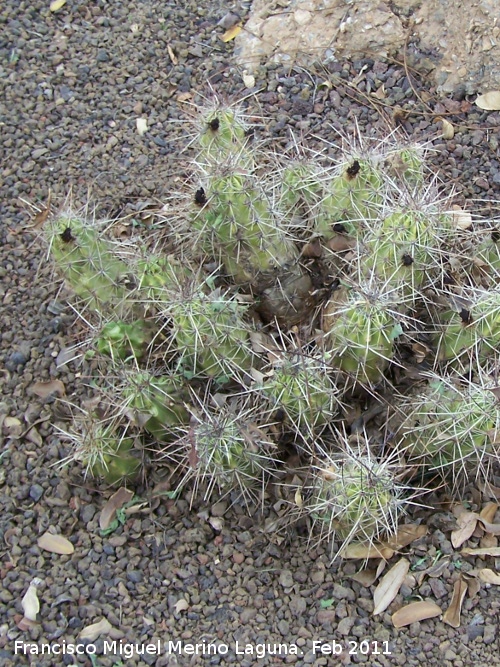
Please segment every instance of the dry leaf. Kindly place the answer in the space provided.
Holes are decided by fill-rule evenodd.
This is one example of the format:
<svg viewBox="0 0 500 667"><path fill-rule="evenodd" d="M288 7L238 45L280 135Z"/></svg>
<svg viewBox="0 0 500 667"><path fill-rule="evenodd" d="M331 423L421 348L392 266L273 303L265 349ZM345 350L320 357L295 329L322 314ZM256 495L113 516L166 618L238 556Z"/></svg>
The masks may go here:
<svg viewBox="0 0 500 667"><path fill-rule="evenodd" d="M488 502L482 509L479 516L481 520L485 520L487 522L493 522L494 519L499 506L496 502Z"/></svg>
<svg viewBox="0 0 500 667"><path fill-rule="evenodd" d="M70 541L61 535L46 532L38 538L37 543L40 548L50 552L62 555L69 555L74 553L74 546Z"/></svg>
<svg viewBox="0 0 500 667"><path fill-rule="evenodd" d="M122 487L111 496L103 508L100 515L99 524L101 530L105 530L109 527L115 516L117 510L121 508L126 503L131 501L134 495L134 492L123 487Z"/></svg>
<svg viewBox="0 0 500 667"><path fill-rule="evenodd" d="M28 388L28 392L36 395L43 399L47 398L53 394L57 394L63 396L65 395L65 387L62 381L57 379L45 382L39 381L33 384Z"/></svg>
<svg viewBox="0 0 500 667"><path fill-rule="evenodd" d="M482 581L489 584L500 585L500 573L499 573L487 568L481 569L479 573L478 578Z"/></svg>
<svg viewBox="0 0 500 667"><path fill-rule="evenodd" d="M447 120L445 119L441 119L442 136L444 139L449 140L453 138L454 136L454 128L452 124Z"/></svg>
<svg viewBox="0 0 500 667"><path fill-rule="evenodd" d="M460 625L460 617L461 609L465 595L469 586L466 581L460 579L455 582L453 592L453 596L450 605L443 615L443 622L457 629Z"/></svg>
<svg viewBox="0 0 500 667"><path fill-rule="evenodd" d="M475 103L478 107L484 110L500 110L500 91L491 91L481 95L476 98Z"/></svg>
<svg viewBox="0 0 500 667"><path fill-rule="evenodd" d="M491 534L487 533L481 537L479 544L479 547L484 548L498 547L498 541L497 537Z"/></svg>
<svg viewBox="0 0 500 667"><path fill-rule="evenodd" d="M373 615L377 615L383 612L389 606L396 596L409 570L410 564L407 559L402 558L386 573L378 585L374 592L374 606Z"/></svg>
<svg viewBox="0 0 500 667"><path fill-rule="evenodd" d="M173 64L176 65L178 64L178 60L171 46L169 45L167 45L167 50L170 58Z"/></svg>
<svg viewBox="0 0 500 667"><path fill-rule="evenodd" d="M457 549L470 538L476 528L479 517L479 515L473 512L466 511L461 513L457 520L458 528L451 533L451 542L454 548Z"/></svg>
<svg viewBox="0 0 500 667"><path fill-rule="evenodd" d="M382 545L377 545L368 543L364 544L360 543L352 543L343 548L339 553L339 556L346 559L361 559L382 558L388 560L394 555L394 550Z"/></svg>
<svg viewBox="0 0 500 667"><path fill-rule="evenodd" d="M81 631L79 635L79 639L88 639L92 642L96 640L99 636L103 634L107 635L113 627L106 618L103 618L98 622L90 625L86 627Z"/></svg>
<svg viewBox="0 0 500 667"><path fill-rule="evenodd" d="M220 38L222 41L226 43L234 39L241 31L242 30L242 26L241 22L236 24L227 30L225 32Z"/></svg>
<svg viewBox="0 0 500 667"><path fill-rule="evenodd" d="M140 136L142 136L146 133L148 129L147 120L143 118L137 118L136 121L136 125L137 131Z"/></svg>
<svg viewBox="0 0 500 667"><path fill-rule="evenodd" d="M51 2L50 7L49 6L51 12L56 12L62 8L66 3L67 0L53 0L53 2Z"/></svg>
<svg viewBox="0 0 500 667"><path fill-rule="evenodd" d="M174 606L176 612L178 613L182 611L186 611L189 607L188 602L184 599L182 598L178 600Z"/></svg>
<svg viewBox="0 0 500 667"><path fill-rule="evenodd" d="M442 612L441 608L433 602L429 601L421 601L412 603L400 609L392 615L391 619L395 628L399 628L412 624L411 623L435 617L441 614Z"/></svg>
<svg viewBox="0 0 500 667"><path fill-rule="evenodd" d="M489 548L465 548L461 550L461 554L465 555L482 556L500 556L500 547L493 547Z"/></svg>
<svg viewBox="0 0 500 667"><path fill-rule="evenodd" d="M366 569L358 572L351 576L351 579L358 582L363 586L367 588L371 586L376 581L378 577L377 570L370 569Z"/></svg>
<svg viewBox="0 0 500 667"><path fill-rule="evenodd" d="M36 617L39 611L40 607L39 601L37 595L37 588L43 582L38 578L34 578L30 583L26 592L21 601L25 619L29 621L36 621Z"/></svg>
<svg viewBox="0 0 500 667"><path fill-rule="evenodd" d="M246 88L250 89L254 87L255 85L255 77L252 75L245 72L242 76L243 82Z"/></svg>
<svg viewBox="0 0 500 667"><path fill-rule="evenodd" d="M38 229L42 228L48 217L51 211L51 206L50 202L51 198L51 193L49 192L48 200L47 202L47 206L41 210L34 216L33 221L33 228Z"/></svg>
<svg viewBox="0 0 500 667"><path fill-rule="evenodd" d="M490 523L483 519L484 518L479 517L479 521L485 531L486 532L492 535L500 535L500 524L494 524Z"/></svg>
<svg viewBox="0 0 500 667"><path fill-rule="evenodd" d="M399 526L395 534L383 543L386 546L394 550L398 550L406 546L415 540L420 538L426 535L428 530L427 526L415 524L404 524Z"/></svg>
<svg viewBox="0 0 500 667"><path fill-rule="evenodd" d="M476 578L471 578L467 580L468 586L468 596L471 600L472 599L477 595L481 587L480 581Z"/></svg>
<svg viewBox="0 0 500 667"><path fill-rule="evenodd" d="M386 97L386 93L384 84L382 84L376 91L371 93L372 96L380 100L385 99Z"/></svg>
<svg viewBox="0 0 500 667"><path fill-rule="evenodd" d="M469 229L472 225L472 216L470 212L463 210L459 205L453 205L451 215L453 222L456 228L462 230Z"/></svg>

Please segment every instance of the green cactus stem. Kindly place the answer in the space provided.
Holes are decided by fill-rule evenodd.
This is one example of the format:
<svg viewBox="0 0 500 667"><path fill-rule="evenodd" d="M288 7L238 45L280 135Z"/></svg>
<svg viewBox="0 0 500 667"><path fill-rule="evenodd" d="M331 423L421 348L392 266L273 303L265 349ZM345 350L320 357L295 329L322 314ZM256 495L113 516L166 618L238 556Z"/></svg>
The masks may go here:
<svg viewBox="0 0 500 667"><path fill-rule="evenodd" d="M455 299L455 307L438 314L439 318L434 339L437 349L437 358L442 361L453 362L467 356L472 360L481 362L494 355L500 343L500 292L478 289L464 292L464 298L459 302Z"/></svg>
<svg viewBox="0 0 500 667"><path fill-rule="evenodd" d="M190 416L185 406L185 393L181 379L173 376L155 376L147 371L134 371L126 374L125 381L121 393L125 402L124 408L128 410L132 409L138 413L136 421L158 441L164 442L169 441L181 426L189 423Z"/></svg>
<svg viewBox="0 0 500 667"><path fill-rule="evenodd" d="M313 468L312 482L308 490L308 499L305 504L307 513L312 517L314 524L313 529L320 534L320 539L331 543L334 539L342 541L342 548L354 540L371 543L383 536L388 536L395 533L404 505L402 497L404 487L397 482L393 468L387 461L379 462L366 452L353 450L349 448L347 452L336 455L325 454L324 459Z"/></svg>
<svg viewBox="0 0 500 667"><path fill-rule="evenodd" d="M484 384L470 383L464 385L436 375L431 377L428 387L422 392L405 400L400 406L401 415L406 415L400 429L400 448L411 464L415 462L422 473L437 473L456 490L461 490L469 480L476 478L488 479L491 466L500 460L500 415L499 404L495 389L486 377Z"/></svg>
<svg viewBox="0 0 500 667"><path fill-rule="evenodd" d="M56 265L73 291L86 302L88 309L105 312L112 308L117 313L123 314L130 309L129 299L130 291L126 282L129 265L118 257L111 242L103 238L95 224L73 215L62 215L50 222L47 235L52 256Z"/></svg>
<svg viewBox="0 0 500 667"><path fill-rule="evenodd" d="M401 324L402 318L398 312L397 293L377 288L372 282L358 287L343 288L326 304L323 313L324 346L331 364L349 374L359 382L371 384L379 381L393 357L394 342L403 331Z"/></svg>
<svg viewBox="0 0 500 667"><path fill-rule="evenodd" d="M328 373L329 369L327 365L320 360L298 353L286 357L281 364L275 365L262 387L262 391L272 402L272 410L280 408L284 410L288 421L297 431L308 435L314 433L317 428L331 421L338 412L339 403L338 396L338 391Z"/></svg>
<svg viewBox="0 0 500 667"><path fill-rule="evenodd" d="M237 379L241 375L249 372L255 360L249 342L249 325L244 322L245 306L216 290L210 294L199 293L184 301L171 304L168 310L173 322L175 340L182 357L182 365L185 370L199 373L222 382Z"/></svg>
<svg viewBox="0 0 500 667"><path fill-rule="evenodd" d="M102 328L95 342L95 347L100 354L106 355L116 360L139 359L143 358L146 353L153 336L152 326L150 322L143 320L137 320L134 322L112 321L105 324Z"/></svg>

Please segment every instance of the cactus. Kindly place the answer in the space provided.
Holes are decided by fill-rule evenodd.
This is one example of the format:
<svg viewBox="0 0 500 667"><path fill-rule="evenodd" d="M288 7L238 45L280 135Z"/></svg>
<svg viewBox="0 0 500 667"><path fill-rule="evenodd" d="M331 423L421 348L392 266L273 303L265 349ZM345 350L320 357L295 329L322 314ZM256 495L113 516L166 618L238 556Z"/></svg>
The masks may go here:
<svg viewBox="0 0 500 667"><path fill-rule="evenodd" d="M342 541L342 547L354 540L371 543L382 536L388 536L395 533L404 506L403 493L405 489L396 479L394 467L387 461L378 462L368 451L361 448L352 449L349 445L344 453L330 454L323 452L322 460L313 467L311 484L307 487L306 512L313 518L313 529L319 533L321 541L333 542L336 538Z"/></svg>
<svg viewBox="0 0 500 667"><path fill-rule="evenodd" d="M406 361L430 368L474 372L482 381L463 387L436 375L425 392L402 398L394 409L404 411L396 454L409 460L408 476L416 467L450 480L453 491L478 469L487 478L490 461L497 460L497 408L482 367L500 347L499 235L494 228L486 239L460 230L434 183L426 177L425 152L418 146L400 147L392 139L347 147L334 162L328 155L332 144L321 154L295 145L295 154L278 156L263 143L248 138L249 124L240 109L219 102L201 111L191 145L195 153L185 187L162 209L161 225L124 244L107 238L103 225L66 212L46 225L53 260L86 308L82 319L98 332L90 355L101 355L108 371L98 384L109 384L108 402L118 414L115 421L91 426L74 453L84 461L88 471L111 482L134 477L140 466L135 444L157 449L159 458L172 460L185 473L178 486L191 479L209 497L213 492L264 500L268 481L282 464L298 458L295 480L312 464L304 505L323 537L372 540L395 529L407 490L399 484L386 449L374 456L376 437L353 450L343 436L330 440L341 420L356 422L388 399L386 392L404 390ZM474 247L474 260L467 260L466 243ZM130 436L131 425L141 432L140 438Z"/></svg>
<svg viewBox="0 0 500 667"><path fill-rule="evenodd" d="M328 373L328 367L320 360L298 353L288 355L281 363L274 366L262 387L262 392L272 400L272 411L280 408L284 410L288 421L296 431L305 435L313 435L317 428L331 421L338 411L338 391Z"/></svg>
<svg viewBox="0 0 500 667"><path fill-rule="evenodd" d="M53 258L64 277L75 293L83 299L89 309L102 313L111 309L122 315L129 310L128 300L130 292L125 280L128 272L128 265L117 256L112 243L103 238L95 224L70 213L68 213L51 220L46 234Z"/></svg>
<svg viewBox="0 0 500 667"><path fill-rule="evenodd" d="M150 323L144 320L139 320L129 323L121 321L112 321L108 322L103 326L98 335L95 342L95 347L100 354L106 355L116 360L139 359L144 357L152 338L152 328Z"/></svg>
<svg viewBox="0 0 500 667"><path fill-rule="evenodd" d="M360 382L370 384L378 382L392 359L394 350L394 341L403 332L401 322L403 318L398 312L398 294L394 291L379 290L377 284L372 281L358 286L341 289L326 305L323 312L324 345L331 363Z"/></svg>
<svg viewBox="0 0 500 667"><path fill-rule="evenodd" d="M171 440L181 426L189 423L189 414L185 406L186 400L182 380L174 376L155 376L149 372L138 370L126 373L117 392L121 394L124 400L123 411L137 413L135 420L158 441L163 442Z"/></svg>
<svg viewBox="0 0 500 667"><path fill-rule="evenodd" d="M113 485L136 481L141 469L141 460L134 455L134 448L135 438L118 428L116 423L98 421L94 416L88 416L85 422L79 430L67 435L75 443L75 451L69 459L79 461L85 466L85 475L103 479L106 483Z"/></svg>
<svg viewBox="0 0 500 667"><path fill-rule="evenodd" d="M381 282L399 289L414 302L420 296L422 287L428 274L431 276L439 270L441 257L443 253L442 248L449 225L442 215L437 217L428 214L424 211L406 210L397 210L390 213L368 231L363 240L363 250L360 261L364 275L376 274Z"/></svg>
<svg viewBox="0 0 500 667"><path fill-rule="evenodd" d="M249 344L249 326L244 321L245 307L217 290L207 295L199 293L184 301L170 304L168 310L173 322L174 335L177 347L181 354L182 367L189 373L201 373L220 382L235 380L243 374L248 374L254 362L254 357Z"/></svg>
<svg viewBox="0 0 500 667"><path fill-rule="evenodd" d="M439 319L434 336L434 341L437 347L437 358L442 361L454 362L466 357L475 363L484 361L494 354L500 343L500 293L496 291L489 291L482 289L463 291L464 298L456 299L450 294L450 301L454 303L454 307L438 314Z"/></svg>
<svg viewBox="0 0 500 667"><path fill-rule="evenodd" d="M257 413L247 410L235 416L230 409L224 409L219 412L214 412L203 406L201 414L193 416L192 424L184 440L190 469L181 484L194 476L197 486L201 485L205 488L204 499L209 498L216 488L224 496L234 492L243 498L246 504L252 499L263 498L262 492L267 478L272 475L276 462L272 454L275 447L265 433L265 427L256 425Z"/></svg>
<svg viewBox="0 0 500 667"><path fill-rule="evenodd" d="M487 480L492 461L500 461L500 410L494 386L483 376L481 384L471 382L464 385L450 379L432 374L427 388L421 393L403 401L400 407L401 412L405 417L400 428L400 448L411 463L416 463L424 474L438 473L455 490L461 490L470 479L479 477Z"/></svg>

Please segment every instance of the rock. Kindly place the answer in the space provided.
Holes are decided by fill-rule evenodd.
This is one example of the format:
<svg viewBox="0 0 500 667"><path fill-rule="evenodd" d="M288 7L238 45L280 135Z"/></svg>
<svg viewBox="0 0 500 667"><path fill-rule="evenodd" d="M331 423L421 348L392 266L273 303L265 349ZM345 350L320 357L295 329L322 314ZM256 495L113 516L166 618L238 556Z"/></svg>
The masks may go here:
<svg viewBox="0 0 500 667"><path fill-rule="evenodd" d="M107 62L111 59L109 55L105 49L99 49L96 59L98 63L102 63Z"/></svg>
<svg viewBox="0 0 500 667"><path fill-rule="evenodd" d="M349 635L356 619L352 617L346 617L341 620L338 624L336 631L341 635Z"/></svg>
<svg viewBox="0 0 500 667"><path fill-rule="evenodd" d="M383 58L404 48L407 40L407 17L411 16L412 35L419 44L420 53L409 52L410 65L433 71L434 80L443 94L456 93L462 97L477 91L497 90L500 86L500 28L490 24L498 12L496 0L485 0L473 6L463 0L454 4L454 11L449 11L449 4L440 0L399 0L396 4L375 2L375 0L359 0L346 8L345 0L290 0L285 11L269 11L269 0L254 0L249 20L235 40L235 53L241 66L249 72L256 71L261 60L285 63L291 61L306 66L319 61L324 65L347 59L357 60L361 53ZM423 54L435 52L435 60L425 58ZM467 23L462 20L467 11Z"/></svg>
<svg viewBox="0 0 500 667"><path fill-rule="evenodd" d="M23 352L17 351L11 354L6 363L5 366L10 372L16 372L19 366L23 366L28 362L28 358Z"/></svg>
<svg viewBox="0 0 500 667"><path fill-rule="evenodd" d="M497 634L497 625L489 624L485 624L484 629L483 640L484 644L491 644L495 641Z"/></svg>
<svg viewBox="0 0 500 667"><path fill-rule="evenodd" d="M286 589L288 588L292 588L294 584L293 573L289 570L286 569L281 572L279 579L280 584Z"/></svg>
<svg viewBox="0 0 500 667"><path fill-rule="evenodd" d="M298 595L292 595L290 599L289 607L290 611L294 616L298 616L302 615L306 611L307 607L306 599Z"/></svg>
<svg viewBox="0 0 500 667"><path fill-rule="evenodd" d="M29 491L29 495L31 499L35 502L38 502L44 494L44 490L42 486L38 484L35 484L30 487Z"/></svg>

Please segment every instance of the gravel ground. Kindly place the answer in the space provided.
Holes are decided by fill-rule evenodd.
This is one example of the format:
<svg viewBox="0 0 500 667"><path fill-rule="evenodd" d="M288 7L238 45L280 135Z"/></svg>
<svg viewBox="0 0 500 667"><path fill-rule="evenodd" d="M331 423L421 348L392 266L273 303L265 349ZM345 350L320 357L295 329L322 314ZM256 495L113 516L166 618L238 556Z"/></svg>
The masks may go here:
<svg viewBox="0 0 500 667"><path fill-rule="evenodd" d="M190 93L195 102L213 89L235 100L249 93L232 58L232 45L220 42L217 22L232 8L244 16L246 9L221 2L108 3L103 0L71 0L57 14L50 13L47 1L17 2L6 0L0 9L1 157L0 295L2 306L0 417L3 437L0 473L2 518L0 661L5 665L122 665L270 664L327 665L334 659L313 650L313 641L336 642L344 648L334 664L480 666L500 664L498 631L500 599L496 586L485 586L464 601L461 626L455 629L433 618L396 631L389 616L407 600L432 599L446 610L459 575L475 567L500 567L493 559L467 558L454 551L449 540L453 522L446 512L419 515L430 527L428 535L403 550L413 568L399 595L385 613L373 618L373 589L351 579L360 563L333 563L321 548L308 551L303 537L291 533L283 540L262 531L262 522L221 505L189 507L186 499L157 503L133 514L114 533L102 538L97 520L110 492L84 479L77 467L60 470L56 464L70 452L55 427L67 428L68 406L54 395L42 399L32 387L38 381L59 380L66 400L77 406L92 395L85 382L93 368L70 363L58 368L56 359L81 333L30 223L51 195L52 207L62 205L70 192L75 203L97 205L97 215L137 217L145 202L164 202L186 164L178 152L185 138L185 125L169 122L184 117L177 96ZM351 133L357 121L363 132L379 136L395 125L410 137L429 141L446 188L456 188L459 200L482 199L472 207L486 214L499 211L494 199L500 200L499 114L479 111L466 99L436 99L432 87L417 74L410 82L402 65L366 60L310 70L260 67L248 110L263 117L262 136L286 142L288 128L337 140L332 127ZM126 657L22 656L13 656L15 641L75 644L82 629L105 617L113 627L107 638L145 644L157 641L214 642L222 646L216 655L151 655ZM34 576L40 578L38 623L24 631L17 627L22 616L21 600ZM55 555L37 547L37 538L50 527L72 540L74 555ZM297 645L298 655L235 655L235 643ZM348 653L361 640L375 642L387 655ZM445 141L439 138L439 114L455 123L455 138ZM444 566L437 577L417 577L441 553ZM135 131L137 117L147 118L149 130L143 137ZM381 100L366 95L385 83L386 97ZM210 515L224 519L218 531L206 520ZM168 46L175 52L177 64L169 57ZM149 488L137 492L150 499ZM102 649L104 636L94 643Z"/></svg>

